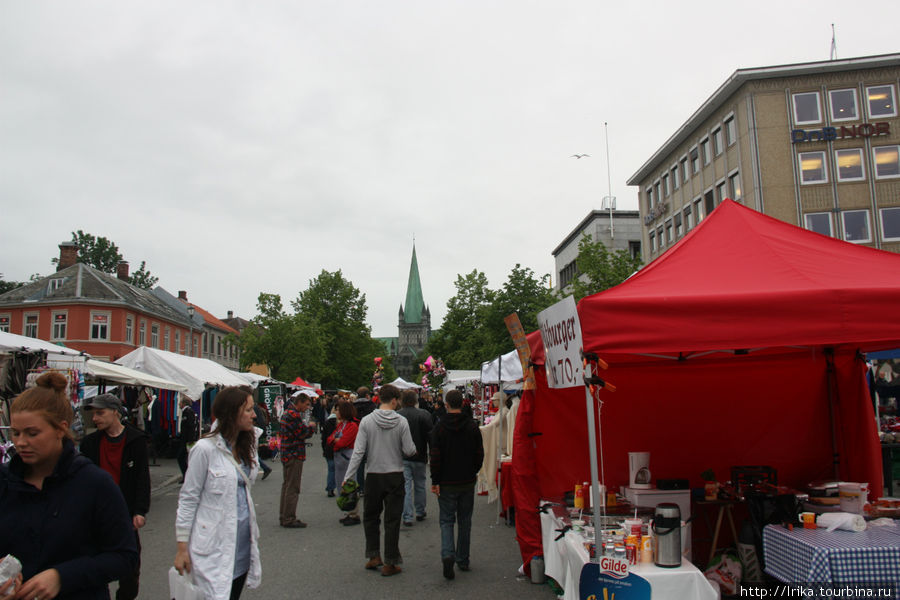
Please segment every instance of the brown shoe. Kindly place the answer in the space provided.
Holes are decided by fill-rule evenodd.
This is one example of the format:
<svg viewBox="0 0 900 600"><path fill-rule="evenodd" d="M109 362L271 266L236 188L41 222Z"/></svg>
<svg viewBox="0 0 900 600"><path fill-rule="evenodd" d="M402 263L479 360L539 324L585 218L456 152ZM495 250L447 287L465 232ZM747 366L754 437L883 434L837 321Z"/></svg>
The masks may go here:
<svg viewBox="0 0 900 600"><path fill-rule="evenodd" d="M377 569L383 565L383 562L379 555L370 559L365 565L365 569L372 570Z"/></svg>
<svg viewBox="0 0 900 600"><path fill-rule="evenodd" d="M389 565L385 564L382 569L381 575L386 577L398 574L402 572L402 570L399 566L393 565Z"/></svg>

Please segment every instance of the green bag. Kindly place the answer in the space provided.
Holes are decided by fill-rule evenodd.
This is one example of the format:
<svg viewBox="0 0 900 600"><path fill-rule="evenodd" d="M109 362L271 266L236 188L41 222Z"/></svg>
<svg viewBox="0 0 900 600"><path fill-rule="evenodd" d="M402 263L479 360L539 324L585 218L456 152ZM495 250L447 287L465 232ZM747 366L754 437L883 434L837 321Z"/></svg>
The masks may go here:
<svg viewBox="0 0 900 600"><path fill-rule="evenodd" d="M338 507L343 511L348 512L353 510L357 506L359 499L358 483L354 480L348 480L343 485L340 493L336 500Z"/></svg>

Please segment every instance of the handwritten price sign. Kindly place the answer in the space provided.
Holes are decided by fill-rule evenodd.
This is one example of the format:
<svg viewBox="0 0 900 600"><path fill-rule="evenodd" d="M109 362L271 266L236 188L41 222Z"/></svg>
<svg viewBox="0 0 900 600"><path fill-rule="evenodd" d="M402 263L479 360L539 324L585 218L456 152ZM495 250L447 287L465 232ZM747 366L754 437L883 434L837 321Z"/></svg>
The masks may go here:
<svg viewBox="0 0 900 600"><path fill-rule="evenodd" d="M583 386L581 351L582 347L582 337L580 324L573 296L568 297L539 313L538 320L546 357L545 367L547 374L549 388L566 388Z"/></svg>

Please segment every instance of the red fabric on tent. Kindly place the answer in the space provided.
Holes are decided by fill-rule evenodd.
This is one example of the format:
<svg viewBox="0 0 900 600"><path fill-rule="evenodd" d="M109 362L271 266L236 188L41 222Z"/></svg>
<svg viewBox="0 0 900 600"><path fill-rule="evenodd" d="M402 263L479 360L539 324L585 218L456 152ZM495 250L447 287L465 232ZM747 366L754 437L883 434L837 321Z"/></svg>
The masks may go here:
<svg viewBox="0 0 900 600"><path fill-rule="evenodd" d="M514 498L516 533L526 574L530 575L530 563L533 556L543 555L540 518L537 509L541 498L536 468L536 445L529 436L531 432L535 397L533 390L526 390L522 395L516 415L516 423L513 435L513 455L511 484ZM543 376L542 372L537 376Z"/></svg>
<svg viewBox="0 0 900 600"><path fill-rule="evenodd" d="M313 387L299 376L293 381L289 385L298 387L302 387L311 388Z"/></svg>
<svg viewBox="0 0 900 600"><path fill-rule="evenodd" d="M713 469L719 481L729 479L732 465L770 465L778 470L779 483L799 487L816 478L834 478L833 451L838 455L841 479L870 482L871 496L880 496L883 483L874 414L859 352L900 346L900 323L890 318L900 294L900 256L820 236L726 201L669 251L621 285L582 300L578 306L585 349L596 352L611 365L602 376L617 386L618 392L602 391L601 426L604 481L611 490L627 484L627 452L649 450L652 478L686 478L697 488L702 470ZM530 443L539 497L554 500L590 477L584 389L550 390L539 376L530 419L515 427L514 468ZM522 552L540 543L540 532L519 530ZM539 335L529 335L533 363L542 364L544 357Z"/></svg>

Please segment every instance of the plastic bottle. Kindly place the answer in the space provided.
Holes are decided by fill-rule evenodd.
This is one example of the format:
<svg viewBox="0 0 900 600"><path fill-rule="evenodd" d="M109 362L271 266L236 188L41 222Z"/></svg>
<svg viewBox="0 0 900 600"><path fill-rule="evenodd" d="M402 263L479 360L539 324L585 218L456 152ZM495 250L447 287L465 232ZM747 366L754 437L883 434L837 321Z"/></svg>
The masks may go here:
<svg viewBox="0 0 900 600"><path fill-rule="evenodd" d="M579 509L584 509L584 490L582 484L576 484L574 491L574 508Z"/></svg>

